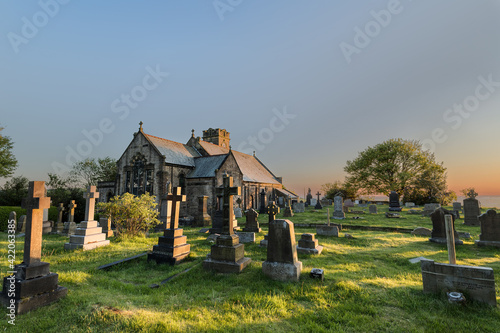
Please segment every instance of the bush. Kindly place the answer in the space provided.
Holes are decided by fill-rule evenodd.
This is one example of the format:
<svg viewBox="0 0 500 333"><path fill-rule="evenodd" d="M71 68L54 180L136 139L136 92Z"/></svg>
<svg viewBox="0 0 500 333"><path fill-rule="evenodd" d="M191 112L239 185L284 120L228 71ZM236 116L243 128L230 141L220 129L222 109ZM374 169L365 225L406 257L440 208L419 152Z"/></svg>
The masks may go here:
<svg viewBox="0 0 500 333"><path fill-rule="evenodd" d="M157 219L158 213L156 208L157 204L155 200L155 197L148 194L144 194L139 197L128 193L126 193L121 196L115 196L107 203L100 203L96 206L101 215L112 217L111 218L117 229L117 235L126 234L130 236L135 236L142 232L146 231L160 223L161 222Z"/></svg>
<svg viewBox="0 0 500 333"><path fill-rule="evenodd" d="M12 206L3 206L1 207L0 208L0 231L4 231L7 230L9 216L11 211L15 211L17 215L17 221L22 215L26 215L26 210L20 207Z"/></svg>

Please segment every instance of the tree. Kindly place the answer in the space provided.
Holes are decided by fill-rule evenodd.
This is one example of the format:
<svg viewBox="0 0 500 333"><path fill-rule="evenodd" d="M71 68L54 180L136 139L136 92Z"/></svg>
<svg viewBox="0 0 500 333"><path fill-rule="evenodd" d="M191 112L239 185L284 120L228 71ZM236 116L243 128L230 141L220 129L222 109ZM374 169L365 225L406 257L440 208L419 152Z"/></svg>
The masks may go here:
<svg viewBox="0 0 500 333"><path fill-rule="evenodd" d="M157 219L158 213L156 208L157 204L155 200L155 196L152 196L147 193L140 196L135 196L129 193L126 193L121 196L115 196L107 203L99 203L97 206L99 212L111 218L117 228L117 235L126 234L131 236L135 236L142 232L146 231L160 223L161 222Z"/></svg>
<svg viewBox="0 0 500 333"><path fill-rule="evenodd" d="M0 177L7 177L11 176L14 171L17 167L18 162L12 152L13 147L13 143L10 137L0 135ZM0 133L3 129L3 127L0 127Z"/></svg>
<svg viewBox="0 0 500 333"><path fill-rule="evenodd" d="M113 181L116 179L117 171L116 160L108 157L102 159L88 158L82 161L77 162L73 166L70 174L75 180L77 182L84 187L93 186L97 185L97 182L102 181Z"/></svg>
<svg viewBox="0 0 500 333"><path fill-rule="evenodd" d="M443 197L446 190L446 169L442 163L437 163L433 154L422 149L422 145L419 141L398 139L391 139L373 147L369 147L360 153L356 159L348 161L344 169L348 174L346 181L349 186L360 189L362 194L372 194L381 193L387 195L392 191L396 191L400 196L404 195L404 201L434 202Z"/></svg>
<svg viewBox="0 0 500 333"><path fill-rule="evenodd" d="M0 206L21 206L22 200L28 195L28 191L29 179L23 176L20 176L12 178L5 183L0 192Z"/></svg>
<svg viewBox="0 0 500 333"><path fill-rule="evenodd" d="M337 193L340 193L344 199L348 199L355 200L357 192L356 189L349 185L337 180L332 183L327 183L322 185L321 188L326 198L333 200Z"/></svg>

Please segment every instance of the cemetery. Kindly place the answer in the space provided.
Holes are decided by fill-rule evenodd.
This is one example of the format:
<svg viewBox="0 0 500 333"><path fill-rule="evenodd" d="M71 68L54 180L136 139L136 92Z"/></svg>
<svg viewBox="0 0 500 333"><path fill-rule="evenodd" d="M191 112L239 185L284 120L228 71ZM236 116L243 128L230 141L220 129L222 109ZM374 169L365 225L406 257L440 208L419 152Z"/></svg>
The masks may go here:
<svg viewBox="0 0 500 333"><path fill-rule="evenodd" d="M41 211L49 206L45 198L27 200L24 209L34 209L28 215L23 233L17 225L16 266L22 272L16 285L24 292L19 300L17 327L33 327L38 331L163 331L174 332L197 331L428 331L497 331L500 326L500 312L498 308L500 257L497 246L500 233L496 211L481 207L480 221L485 221L483 227L465 224L461 218L455 219L453 206L438 207L432 214L411 214L414 205L397 207L398 220L384 217L395 205L377 205L375 209L366 205L353 204L352 210L345 212L337 207L317 207L320 200L290 216L290 203L282 211L272 200L261 214L251 208L235 219L232 196L241 192L226 175L220 192L222 209L217 233L209 234L210 225L179 225L179 205L186 200L178 187L165 197L170 203L169 223L136 237L120 236L110 228L110 219L87 207L84 221L73 221L77 226L72 236L61 231L42 234ZM453 224L453 264L446 242L445 217ZM6 232L0 235L0 252L6 258L9 240ZM54 211L59 223L72 219L58 204ZM2 298L6 298L8 262L2 261L4 284ZM18 221L25 211L19 209L9 217ZM92 207L93 188L83 195ZM99 235L96 242L84 242L86 235ZM459 302L451 302L452 291L460 295ZM243 234L252 234L253 240L243 243ZM49 281L34 284L31 280ZM259 246L266 237L266 246ZM362 219L358 218L361 211L365 212Z"/></svg>

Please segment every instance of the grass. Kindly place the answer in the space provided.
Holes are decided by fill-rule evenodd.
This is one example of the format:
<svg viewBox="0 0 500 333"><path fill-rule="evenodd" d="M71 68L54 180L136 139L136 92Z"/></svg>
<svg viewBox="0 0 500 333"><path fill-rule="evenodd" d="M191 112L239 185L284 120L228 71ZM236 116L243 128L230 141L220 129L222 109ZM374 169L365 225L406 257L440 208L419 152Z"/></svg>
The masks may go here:
<svg viewBox="0 0 500 333"><path fill-rule="evenodd" d="M112 238L111 245L90 251L67 252L62 249L67 237L44 234L43 259L51 264L51 271L59 273L59 284L69 289L68 296L58 302L16 318L16 326L12 327L4 320L0 321L0 329L6 328L13 332L307 332L498 332L500 327L500 310L480 303L470 302L463 306L449 304L445 296L423 294L420 264L409 264L409 259L421 256L440 262L447 262L447 254L445 246L429 242L427 238L398 233L347 230L355 239L316 237L324 248L322 255L298 255L304 266L299 283L287 283L272 281L262 274L262 263L266 258L266 249L257 245L267 230L258 235L256 244L245 244L245 256L252 258L252 263L240 274L223 275L205 271L200 264L209 252L211 243L196 228L184 228L192 251L187 261L177 266L149 264L144 257L132 262L122 264L107 271L97 271L98 266L152 249L160 233L152 234L148 237L119 240ZM497 281L500 273L499 249L476 247L474 241L479 233L479 228L463 226L459 220L456 224L458 231L471 232L474 237L456 249L458 264L493 267ZM405 220L386 219L381 212L376 216L365 214L365 220L352 220L357 226L362 221L368 225L406 227L419 226L430 227L430 219L403 213ZM308 211L289 218L296 223L326 223L326 211ZM324 282L310 278L308 274L313 267L325 269ZM194 268L153 290L150 286L190 267ZM0 234L0 256L6 258L7 244L6 234ZM314 229L296 228L296 239L304 232L315 233ZM17 244L17 260L21 261L23 244L21 240ZM6 259L1 262L2 277L7 270ZM260 215L258 220L265 223L268 215ZM343 226L347 225L351 220L343 220ZM495 294L500 295L498 282Z"/></svg>

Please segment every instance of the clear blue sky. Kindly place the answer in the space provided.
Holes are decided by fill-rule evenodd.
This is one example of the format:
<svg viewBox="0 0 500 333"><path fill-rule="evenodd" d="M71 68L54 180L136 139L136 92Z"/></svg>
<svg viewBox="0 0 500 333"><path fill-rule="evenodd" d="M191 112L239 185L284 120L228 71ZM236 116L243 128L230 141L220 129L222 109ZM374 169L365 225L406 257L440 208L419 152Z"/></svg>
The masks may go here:
<svg viewBox="0 0 500 333"><path fill-rule="evenodd" d="M233 149L252 151L278 175L284 177L285 185L301 194L309 186L316 192L322 184L344 178L343 167L362 150L390 138L425 140L448 169L449 186L454 190L474 185L480 194L500 193L499 163L500 47L500 2L496 1L339 1L313 0L127 1L23 1L8 0L0 2L0 124L15 143L14 152L20 163L16 173L34 180L47 180L47 173L56 171L53 166L66 166L68 151L81 151L80 157L120 157L142 119L146 133L186 143L193 128L199 136L204 129L220 127L230 131ZM106 130L101 139L96 131L100 125ZM84 135L83 131L94 134L94 144ZM465 103L468 109L453 107Z"/></svg>

